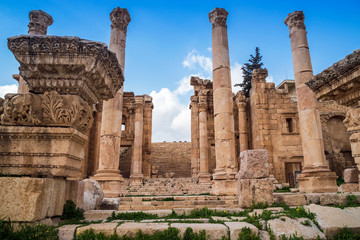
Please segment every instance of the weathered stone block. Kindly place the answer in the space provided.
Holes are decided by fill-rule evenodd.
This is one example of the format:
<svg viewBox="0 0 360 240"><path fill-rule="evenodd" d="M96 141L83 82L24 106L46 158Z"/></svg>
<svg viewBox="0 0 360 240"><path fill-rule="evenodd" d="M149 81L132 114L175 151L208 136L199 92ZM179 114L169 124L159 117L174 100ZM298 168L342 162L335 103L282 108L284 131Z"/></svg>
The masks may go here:
<svg viewBox="0 0 360 240"><path fill-rule="evenodd" d="M265 178L269 177L269 165L268 160L269 156L268 155L268 151L264 149L260 149L262 150L247 150L240 153L241 163L239 174L239 178L242 179L254 179Z"/></svg>
<svg viewBox="0 0 360 240"><path fill-rule="evenodd" d="M92 224L82 227L78 228L76 234L79 234L87 230L92 229L93 229L95 233L99 233L101 232L105 234L103 235L109 236L115 234L115 231L118 225L118 223L114 223L110 222L111 223L106 223Z"/></svg>
<svg viewBox="0 0 360 240"><path fill-rule="evenodd" d="M58 216L62 214L63 206L65 202L65 186L66 188L65 180L52 179L46 178L11 177L0 177L0 190L1 194L0 203L0 217L10 218L11 221L32 222L44 219L46 217Z"/></svg>
<svg viewBox="0 0 360 240"><path fill-rule="evenodd" d="M47 127L6 126L0 126L1 137L0 140L0 169L3 174L42 176L49 176L79 178L81 173L81 168L84 163L85 155L84 147L88 137L73 128Z"/></svg>
<svg viewBox="0 0 360 240"><path fill-rule="evenodd" d="M306 205L307 203L306 199L304 194L290 194L292 193L287 194L281 193L283 194L275 193L274 192L274 196L276 203L281 203L283 202L290 206L293 206Z"/></svg>
<svg viewBox="0 0 360 240"><path fill-rule="evenodd" d="M81 226L79 225L65 225L57 229L60 231L58 232L59 240L72 240L74 237L74 233L77 227Z"/></svg>
<svg viewBox="0 0 360 240"><path fill-rule="evenodd" d="M240 179L238 183L238 187L239 203L240 207L243 207L248 208L251 206L252 202L258 203L262 202L263 203L268 203L270 206L273 202L273 181L267 178L263 178L265 179Z"/></svg>
<svg viewBox="0 0 360 240"><path fill-rule="evenodd" d="M320 198L320 204L323 205L339 205L339 204L343 205L343 206L347 204L347 196L346 194L330 193L329 194L325 194L321 197Z"/></svg>
<svg viewBox="0 0 360 240"><path fill-rule="evenodd" d="M359 181L359 170L356 168L349 168L344 170L344 182L347 183L358 183Z"/></svg>
<svg viewBox="0 0 360 240"><path fill-rule="evenodd" d="M326 239L325 234L320 231L315 225L312 221L306 218L292 219L287 217L283 217L284 221L280 219L275 219L268 221L268 225L277 239L281 239L281 235L286 235L284 236L289 237L296 233L298 237L303 237L304 240L319 239ZM310 222L311 226L306 226L300 223L306 221L304 220L308 220Z"/></svg>
<svg viewBox="0 0 360 240"><path fill-rule="evenodd" d="M116 234L119 236L123 236L125 235L131 237L135 236L136 233L140 230L145 234L153 235L156 231L163 231L165 230L169 227L168 223L134 223L128 222L130 223L124 223L119 226L116 230Z"/></svg>
<svg viewBox="0 0 360 240"><path fill-rule="evenodd" d="M184 233L188 227L192 228L194 232L194 233L198 233L201 231L205 230L205 232L208 237L207 239L211 240L220 239L224 236L228 236L228 228L225 226L221 224L217 224L199 223L172 223L171 226L172 227L179 229L181 237Z"/></svg>
<svg viewBox="0 0 360 240"><path fill-rule="evenodd" d="M211 194L214 195L220 195L224 196L225 195L229 196L233 195L237 195L237 182L234 178L234 180L213 180L212 183Z"/></svg>
<svg viewBox="0 0 360 240"><path fill-rule="evenodd" d="M225 222L225 225L229 228L230 234L230 240L237 240L239 237L239 233L241 233L241 229L246 227L250 229L253 235L258 235L259 231L258 228L253 225L246 222Z"/></svg>
<svg viewBox="0 0 360 240"><path fill-rule="evenodd" d="M345 183L343 184L339 187L339 191L342 192L358 192L359 190L359 183Z"/></svg>

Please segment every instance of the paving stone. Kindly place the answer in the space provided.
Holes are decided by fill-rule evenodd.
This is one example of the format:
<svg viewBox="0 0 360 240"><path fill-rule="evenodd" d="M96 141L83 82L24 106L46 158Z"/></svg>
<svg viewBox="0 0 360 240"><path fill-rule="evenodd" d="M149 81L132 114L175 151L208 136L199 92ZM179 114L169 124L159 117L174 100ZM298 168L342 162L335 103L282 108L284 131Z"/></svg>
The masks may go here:
<svg viewBox="0 0 360 240"><path fill-rule="evenodd" d="M164 222L167 220L165 219L147 219L139 221L142 223L146 223L159 222Z"/></svg>
<svg viewBox="0 0 360 240"><path fill-rule="evenodd" d="M140 230L145 234L153 235L156 231L163 231L165 230L169 227L168 223L139 223L133 222L135 223L124 223L119 226L116 230L116 234L119 236L128 235L126 236L133 237Z"/></svg>
<svg viewBox="0 0 360 240"><path fill-rule="evenodd" d="M200 231L205 230L207 236L209 236L208 240L212 240L221 239L223 235L224 236L228 237L228 228L225 226L221 224L198 223L197 223L171 223L171 227L173 227L179 229L181 236L182 236L188 227L192 228L195 233L199 233Z"/></svg>
<svg viewBox="0 0 360 240"><path fill-rule="evenodd" d="M306 197L307 204L320 204L320 198L325 194L323 193L307 193L309 194L305 194L305 199Z"/></svg>
<svg viewBox="0 0 360 240"><path fill-rule="evenodd" d="M270 240L270 235L267 231L261 230L259 232L259 236L261 240Z"/></svg>
<svg viewBox="0 0 360 240"><path fill-rule="evenodd" d="M355 208L348 208L344 210L339 208L329 207L312 204L305 207L312 212L316 214L316 220L321 228L328 237L332 238L336 232L340 230L345 227L356 232L360 233L360 212L359 207Z"/></svg>
<svg viewBox="0 0 360 240"><path fill-rule="evenodd" d="M181 221L194 221L208 223L209 221L209 219L207 218L196 218L192 219L168 219L166 220L170 222Z"/></svg>
<svg viewBox="0 0 360 240"><path fill-rule="evenodd" d="M283 211L285 210L281 207L270 207L265 209L274 213L278 213Z"/></svg>
<svg viewBox="0 0 360 240"><path fill-rule="evenodd" d="M113 235L118 225L118 223L114 223L110 222L111 223L106 223L92 224L82 227L77 228L76 234L78 234L90 229L93 229L95 233L99 233L101 232L108 236Z"/></svg>
<svg viewBox="0 0 360 240"><path fill-rule="evenodd" d="M187 215L190 214L193 209L194 208L176 208L178 209L173 209L175 213L179 215L183 214Z"/></svg>
<svg viewBox="0 0 360 240"><path fill-rule="evenodd" d="M306 199L304 194L294 194L274 193L274 198L275 198L277 203L281 203L283 202L290 206L293 206L306 205L307 203Z"/></svg>
<svg viewBox="0 0 360 240"><path fill-rule="evenodd" d="M242 228L246 228L244 227L250 228L251 232L256 235L258 234L258 228L257 228L253 225L249 223L245 222L225 222L225 225L229 228L230 232L230 240L237 240L239 236L239 232L240 233Z"/></svg>
<svg viewBox="0 0 360 240"><path fill-rule="evenodd" d="M213 216L211 218L215 221L229 221L229 218L225 217Z"/></svg>
<svg viewBox="0 0 360 240"><path fill-rule="evenodd" d="M235 221L242 221L247 218L245 217L239 217L231 216L230 218Z"/></svg>
<svg viewBox="0 0 360 240"><path fill-rule="evenodd" d="M112 210L88 210L90 211L85 211L84 214L85 220L90 221L103 220L111 216L112 212L115 212ZM115 213L117 213L116 210Z"/></svg>
<svg viewBox="0 0 360 240"><path fill-rule="evenodd" d="M312 221L306 218L292 219L287 217L283 217L284 221L280 219L276 219L270 220L268 221L268 225L277 239L282 235L284 235L288 237L292 236L293 234L297 234L297 236L302 237L306 240L316 239L318 235L321 239L326 239L325 234L320 231L315 225ZM300 223L305 221L307 220L311 221L310 222L311 226L306 226Z"/></svg>
<svg viewBox="0 0 360 240"><path fill-rule="evenodd" d="M324 194L324 195L320 197L320 204L323 205L339 205L339 204L343 205L343 206L347 204L347 194L331 193L327 193L329 194Z"/></svg>
<svg viewBox="0 0 360 240"><path fill-rule="evenodd" d="M148 211L143 211L144 213L151 214L155 214L159 217L165 217L171 214L172 212L172 210L146 210Z"/></svg>
<svg viewBox="0 0 360 240"><path fill-rule="evenodd" d="M79 225L65 225L58 228L58 232L59 240L72 240L74 236L74 233L77 227L81 226Z"/></svg>

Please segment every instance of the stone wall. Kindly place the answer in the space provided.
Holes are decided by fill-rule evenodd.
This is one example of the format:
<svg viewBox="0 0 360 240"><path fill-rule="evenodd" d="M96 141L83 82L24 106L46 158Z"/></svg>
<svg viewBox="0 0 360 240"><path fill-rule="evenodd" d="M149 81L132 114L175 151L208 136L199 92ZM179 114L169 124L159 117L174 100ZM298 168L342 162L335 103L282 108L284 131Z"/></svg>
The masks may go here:
<svg viewBox="0 0 360 240"><path fill-rule="evenodd" d="M191 142L163 142L161 143L152 143L151 150L151 162L152 166L159 166L158 177L165 177L166 173L175 172L174 178L187 177L191 177Z"/></svg>

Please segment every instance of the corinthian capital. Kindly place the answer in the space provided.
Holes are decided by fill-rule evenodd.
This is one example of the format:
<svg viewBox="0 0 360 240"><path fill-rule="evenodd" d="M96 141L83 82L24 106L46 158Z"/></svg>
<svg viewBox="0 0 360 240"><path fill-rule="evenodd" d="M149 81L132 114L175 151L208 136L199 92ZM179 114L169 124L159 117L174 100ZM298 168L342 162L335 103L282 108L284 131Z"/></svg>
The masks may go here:
<svg viewBox="0 0 360 240"><path fill-rule="evenodd" d="M116 9L115 7L111 13L110 12L111 28L113 29L117 28L123 30L126 34L128 24L130 23L131 19L130 15L127 9L126 8L122 8L118 7Z"/></svg>
<svg viewBox="0 0 360 240"><path fill-rule="evenodd" d="M246 100L246 98L243 91L239 91L236 95L235 100L236 104L237 104L239 112L240 111L245 111L247 103Z"/></svg>
<svg viewBox="0 0 360 240"><path fill-rule="evenodd" d="M284 21L284 23L288 26L290 30L295 27L295 28L300 29L301 29L305 30L306 28L304 23L305 17L302 11L296 11L289 14Z"/></svg>
<svg viewBox="0 0 360 240"><path fill-rule="evenodd" d="M212 24L212 28L220 26L226 28L227 26L226 22L228 14L228 13L225 9L221 8L216 8L210 12L209 15L209 20Z"/></svg>
<svg viewBox="0 0 360 240"><path fill-rule="evenodd" d="M47 13L41 10L32 10L34 11L30 11L29 16L30 21L28 27L29 27L28 34L31 35L46 35L47 33L47 27L51 25L53 22L53 18Z"/></svg>

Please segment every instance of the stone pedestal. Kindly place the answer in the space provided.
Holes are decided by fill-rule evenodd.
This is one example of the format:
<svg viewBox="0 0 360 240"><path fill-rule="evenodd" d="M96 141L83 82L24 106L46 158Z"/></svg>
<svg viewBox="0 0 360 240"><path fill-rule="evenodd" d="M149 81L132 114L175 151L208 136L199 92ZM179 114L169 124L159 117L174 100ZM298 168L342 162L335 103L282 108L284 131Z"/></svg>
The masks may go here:
<svg viewBox="0 0 360 240"><path fill-rule="evenodd" d="M246 150L240 153L240 158L241 164L239 174L238 188L239 202L240 207L248 208L254 203L268 203L270 206L273 202L273 184L274 178L271 178L269 174L270 171L269 166L269 156L267 150L263 149L264 150Z"/></svg>
<svg viewBox="0 0 360 240"><path fill-rule="evenodd" d="M307 34L304 22L305 17L302 11L297 11L288 15L284 22L289 27L292 50L296 90L297 94L299 118L304 160L304 166L302 172L298 177L300 191L311 192L337 192L336 178L336 174L330 171L328 164L325 159L323 141L319 112L315 95L305 84L308 81L313 77L313 73L307 39Z"/></svg>
<svg viewBox="0 0 360 240"><path fill-rule="evenodd" d="M213 92L214 114L215 144L216 166L213 176L214 181L218 181L234 179L237 171L236 167L234 127L233 104L232 88L230 72L230 65L228 45L227 28L226 21L228 13L225 9L216 8L209 13L209 19L212 25L212 51L213 55L212 59L213 63ZM218 192L221 190L214 190L214 192Z"/></svg>
<svg viewBox="0 0 360 240"><path fill-rule="evenodd" d="M99 182L104 191L105 197L113 197L119 195L121 186L124 180L120 173L119 167L120 155L121 133L123 98L123 87L117 93L114 98L104 102L103 106L100 143L99 160L99 168L97 172L92 178ZM125 59L125 51L127 27L131 19L127 9L122 9L118 7L110 13L111 27L111 31L109 49L116 54L116 56L123 71L124 71Z"/></svg>

